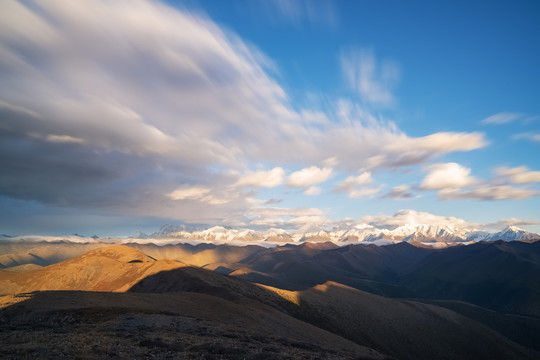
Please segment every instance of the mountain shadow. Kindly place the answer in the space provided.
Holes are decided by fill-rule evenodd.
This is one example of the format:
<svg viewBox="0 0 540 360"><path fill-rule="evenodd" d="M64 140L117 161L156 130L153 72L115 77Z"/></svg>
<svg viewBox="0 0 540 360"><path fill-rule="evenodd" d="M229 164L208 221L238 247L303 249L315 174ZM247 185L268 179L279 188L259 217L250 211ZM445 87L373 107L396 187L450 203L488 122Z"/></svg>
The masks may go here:
<svg viewBox="0 0 540 360"><path fill-rule="evenodd" d="M283 295L297 299L301 319L349 339L400 359L517 359L536 359L540 353L512 341L477 321L447 309L414 301L391 299L365 292L332 282L328 282L303 291L291 292ZM282 294L284 290L276 290Z"/></svg>
<svg viewBox="0 0 540 360"><path fill-rule="evenodd" d="M539 354L516 343L478 322L445 308L413 301L391 299L361 291L341 284L330 282L300 291L289 291L275 288L259 286L198 268L187 267L168 271L164 271L147 277L131 288L130 292L158 293L183 291L202 292L234 302L244 302L246 298L268 306L366 347L399 359L461 359L465 358L486 359L506 359L511 358L532 359Z"/></svg>
<svg viewBox="0 0 540 360"><path fill-rule="evenodd" d="M495 241L497 242L482 242L466 246L455 247L429 254L417 267L402 278L402 284L414 291L417 297L431 299L459 300L475 304L493 310L536 317L540 317L540 241L531 243Z"/></svg>

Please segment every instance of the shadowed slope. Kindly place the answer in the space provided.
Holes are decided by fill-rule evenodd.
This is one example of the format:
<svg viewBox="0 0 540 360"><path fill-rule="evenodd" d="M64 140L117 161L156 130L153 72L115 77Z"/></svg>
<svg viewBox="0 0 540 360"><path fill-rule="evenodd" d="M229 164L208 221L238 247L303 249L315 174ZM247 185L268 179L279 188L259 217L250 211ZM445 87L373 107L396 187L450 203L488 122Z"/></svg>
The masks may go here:
<svg viewBox="0 0 540 360"><path fill-rule="evenodd" d="M269 305L300 319L344 337L361 345L372 348L400 359L461 359L465 358L486 359L506 359L510 358L533 359L538 354L515 343L479 323L445 308L412 301L390 299L361 291L333 282L328 282L303 291L289 291L268 287L258 288L252 284L198 268L186 267L152 275L135 285L130 291L141 292L166 292L189 291L205 293L237 302L246 298Z"/></svg>
<svg viewBox="0 0 540 360"><path fill-rule="evenodd" d="M180 260L185 263L190 265L201 266L214 263L235 263L249 256L266 249L265 248L253 245L241 246L206 244L203 243L195 245L187 244L180 244L159 246L152 244L138 244L132 243L126 245L137 249L146 254L158 259Z"/></svg>
<svg viewBox="0 0 540 360"><path fill-rule="evenodd" d="M390 299L365 292L332 282L328 282L306 290L297 292L268 288L284 297L299 304L300 318L366 346L371 347L400 359L523 359L535 359L539 354L518 345L490 329L472 320L447 309L436 306L410 301Z"/></svg>
<svg viewBox="0 0 540 360"><path fill-rule="evenodd" d="M540 317L540 242L529 243L496 241L475 244L451 248L430 254L416 269L405 276L402 282L415 291L418 297L436 299L463 300L486 308L502 311Z"/></svg>
<svg viewBox="0 0 540 360"><path fill-rule="evenodd" d="M351 245L342 247L317 245L306 243L299 246L291 245L270 249L255 254L240 262L246 267L267 275L266 279L260 276L256 277L257 281L270 286L279 286L291 290L297 290L313 286L328 281L334 281L367 291L388 296L411 296L412 292L399 284L399 277L417 264L434 250L418 248L405 243L387 246L365 245ZM256 278L250 273L236 275L249 280Z"/></svg>
<svg viewBox="0 0 540 360"><path fill-rule="evenodd" d="M507 314L479 307L475 305L463 302L443 300L419 300L422 302L444 307L485 325L505 336L515 342L540 352L540 319L532 317L512 314Z"/></svg>

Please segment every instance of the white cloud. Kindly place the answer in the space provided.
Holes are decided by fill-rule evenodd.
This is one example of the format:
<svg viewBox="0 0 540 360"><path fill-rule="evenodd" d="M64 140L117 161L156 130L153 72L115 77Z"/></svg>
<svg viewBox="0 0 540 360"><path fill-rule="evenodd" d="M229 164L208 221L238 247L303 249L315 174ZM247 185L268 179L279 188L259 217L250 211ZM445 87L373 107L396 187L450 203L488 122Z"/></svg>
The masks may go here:
<svg viewBox="0 0 540 360"><path fill-rule="evenodd" d="M354 198L372 195L380 192L381 189L379 188L367 188L363 189L354 189L349 192L348 197L350 198Z"/></svg>
<svg viewBox="0 0 540 360"><path fill-rule="evenodd" d="M349 192L358 186L363 185L368 185L372 183L372 178L370 172L364 172L357 176L349 176L338 185L333 191L337 193Z"/></svg>
<svg viewBox="0 0 540 360"><path fill-rule="evenodd" d="M408 185L402 184L403 185L399 185L392 188L391 191L384 195L383 198L405 199L407 199L413 197L413 195L411 191L411 189Z"/></svg>
<svg viewBox="0 0 540 360"><path fill-rule="evenodd" d="M315 208L298 208L294 209L271 207L254 208L251 213L252 217L250 223L255 226L262 226L267 227L297 229L311 225L322 226L330 224L323 211Z"/></svg>
<svg viewBox="0 0 540 360"><path fill-rule="evenodd" d="M447 200L470 199L484 201L506 200L508 199L515 200L519 200L533 197L540 196L540 192L525 188L520 188L503 185L492 185L487 184L464 190L455 188L441 189L438 194L440 200Z"/></svg>
<svg viewBox="0 0 540 360"><path fill-rule="evenodd" d="M294 164L298 166L322 165L297 171L288 178L289 186L311 186L329 179L334 168L350 174L362 169L394 168L424 163L435 156L454 151L469 151L486 145L483 135L478 133L438 133L416 138L402 132L391 122L370 113L360 106L342 100L336 108L324 113L308 109L294 110L284 90L271 75L271 61L236 35L222 29L208 18L155 1L63 1L51 0L37 3L0 1L0 166L4 171L0 180L0 195L48 204L87 209L105 209L133 215L161 217L196 222L237 224L249 221L248 215L254 206L253 192L243 192L233 185L270 187L279 184L284 176L279 169ZM368 102L383 103L392 99L391 89L397 77L393 65L378 64L373 56L356 54L361 58L360 64L348 59L357 89ZM233 176L255 163L273 164L271 171L248 174L243 177ZM192 186L178 188L178 183Z"/></svg>
<svg viewBox="0 0 540 360"><path fill-rule="evenodd" d="M238 180L237 185L242 186L250 186L271 188L283 184L285 172L282 167L276 167L271 170L267 171L260 171L251 173L243 176Z"/></svg>
<svg viewBox="0 0 540 360"><path fill-rule="evenodd" d="M395 167L423 162L429 157L451 151L475 149L483 145L479 134L452 140L453 146L440 147L426 146L426 138L411 138L398 131L392 123L385 124L365 111L348 114L347 119L329 119L327 114L317 113L317 123L313 123L313 111L307 109L297 112L291 109L285 91L268 75L265 66L270 62L256 50L248 46L233 34L225 32L207 18L174 9L158 2L139 1L135 2L121 1L110 2L94 0L69 4L53 0L40 4L40 13L33 12L32 6L16 4L16 10L3 11L0 21L5 30L0 36L0 49L11 57L0 67L3 83L0 92L5 103L11 104L3 125L18 133L35 132L44 137L58 134L84 140L85 146L143 156L159 156L170 162L200 166L224 165L228 167L245 166L247 162L267 161L276 164L305 163L322 163L330 157L343 168L356 170L368 166L367 160L378 156L381 160L371 167ZM32 48L34 57L32 62L21 52L21 48ZM446 133L436 143L442 143L452 133ZM404 143L400 148L382 145ZM383 71L382 79L388 78L388 71ZM39 120L29 114L41 114Z"/></svg>
<svg viewBox="0 0 540 360"><path fill-rule="evenodd" d="M228 203L230 199L223 197L219 197L212 194L213 189L208 187L198 186L189 186L185 185L178 188L172 192L166 195L173 200L194 200L213 205L222 205Z"/></svg>
<svg viewBox="0 0 540 360"><path fill-rule="evenodd" d="M320 188L315 186L311 186L303 190L303 193L306 195L311 195L309 196L317 195L321 194L321 190Z"/></svg>
<svg viewBox="0 0 540 360"><path fill-rule="evenodd" d="M435 164L428 167L428 175L425 177L420 185L420 190L437 190L439 199L444 201L451 200L467 199L485 201L491 201L511 199L516 200L539 196L540 192L530 189L522 187L514 187L504 184L500 184L500 179L491 180L488 182L482 182L470 175L470 169L456 163L447 163L443 164ZM508 168L502 167L496 169L496 173L504 179L505 177L510 184L516 184L537 181L537 176L536 172L530 172L526 167L514 168Z"/></svg>
<svg viewBox="0 0 540 360"><path fill-rule="evenodd" d="M470 186L477 182L477 181L474 177L470 175L471 170L456 163L443 163L439 164L435 164L428 167L428 174L421 183L420 188L426 190L457 189L464 187Z"/></svg>
<svg viewBox="0 0 540 360"><path fill-rule="evenodd" d="M516 113L502 112L497 114L490 116L486 118L481 121L483 124L503 124L512 122L517 120L523 117L523 114Z"/></svg>
<svg viewBox="0 0 540 360"><path fill-rule="evenodd" d="M387 61L379 65L372 50L365 50L351 49L341 53L341 65L344 76L353 90L357 91L363 100L367 102L385 105L392 104L395 100L391 90L399 80L400 74L399 68L395 62Z"/></svg>
<svg viewBox="0 0 540 360"><path fill-rule="evenodd" d="M333 191L335 193L343 193L347 192L349 198L354 198L372 195L380 192L382 187L375 188L371 187L366 187L374 183L370 172L364 172L356 176L350 176L345 179L340 183L339 183Z"/></svg>
<svg viewBox="0 0 540 360"><path fill-rule="evenodd" d="M487 141L484 139L484 135L476 132L470 133L441 132L418 138L405 138L400 141L387 145L387 148L394 151L400 150L405 151L409 148L418 151L432 151L438 154L455 151L468 151L481 148L487 145Z"/></svg>
<svg viewBox="0 0 540 360"><path fill-rule="evenodd" d="M313 185L326 181L330 177L332 173L332 168L321 168L314 166L308 167L290 174L287 181L287 185L290 187L301 187Z"/></svg>
<svg viewBox="0 0 540 360"><path fill-rule="evenodd" d="M392 215L384 215L366 216L358 219L358 224L368 224L376 227L389 228L394 228L400 226L409 224L412 225L447 225L459 228L468 227L474 227L477 225L455 217L448 217L436 215L425 212L421 212L408 209L403 209Z"/></svg>
<svg viewBox="0 0 540 360"><path fill-rule="evenodd" d="M178 188L167 195L167 196L174 200L200 199L206 196L211 192L211 188L200 186L186 186L188 185Z"/></svg>
<svg viewBox="0 0 540 360"><path fill-rule="evenodd" d="M524 139L536 142L540 142L540 133L537 133L528 132L524 133L518 133L511 137L515 140L517 140Z"/></svg>
<svg viewBox="0 0 540 360"><path fill-rule="evenodd" d="M44 135L29 133L28 136L44 140L48 142L69 144L69 143L76 144L81 144L85 143L85 140L80 138L73 137L68 135L54 135L50 134L45 136Z"/></svg>
<svg viewBox="0 0 540 360"><path fill-rule="evenodd" d="M282 199L278 199L272 198L263 202L264 205L269 205L281 203L284 200Z"/></svg>
<svg viewBox="0 0 540 360"><path fill-rule="evenodd" d="M518 184L529 183L540 182L540 171L530 171L530 169L524 166L519 167L510 168L506 167L499 167L494 170L497 175L506 179L512 184Z"/></svg>

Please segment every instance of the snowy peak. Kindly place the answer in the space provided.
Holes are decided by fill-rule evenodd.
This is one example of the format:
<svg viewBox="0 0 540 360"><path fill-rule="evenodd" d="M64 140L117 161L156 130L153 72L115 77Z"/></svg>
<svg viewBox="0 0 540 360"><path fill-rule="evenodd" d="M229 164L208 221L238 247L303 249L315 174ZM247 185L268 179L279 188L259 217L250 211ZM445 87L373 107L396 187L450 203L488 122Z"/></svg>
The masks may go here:
<svg viewBox="0 0 540 360"><path fill-rule="evenodd" d="M531 240L533 239L540 238L540 235L528 232L515 226L508 226L499 232L488 236L489 240L494 241L494 240L515 241Z"/></svg>
<svg viewBox="0 0 540 360"><path fill-rule="evenodd" d="M484 241L492 241L499 240L510 241L531 240L540 238L540 235L528 232L515 226L509 226L497 233L490 233L483 231L448 225L430 224L407 224L390 229L379 228L365 224L365 226L357 225L330 230L325 230L315 226L293 233L288 232L283 229L270 229L263 231L258 231L246 228L240 229L218 226L203 228L188 228L184 225L165 225L158 231L150 235L139 233L139 238L174 239L199 242L237 242L302 243L306 242L317 243L331 242L338 243L383 243L410 242L438 245Z"/></svg>
<svg viewBox="0 0 540 360"><path fill-rule="evenodd" d="M463 242L467 241L467 235L470 231L467 229L460 229L452 226L446 225L418 225L413 233L406 237L403 241L411 242L411 241L432 243L433 242Z"/></svg>

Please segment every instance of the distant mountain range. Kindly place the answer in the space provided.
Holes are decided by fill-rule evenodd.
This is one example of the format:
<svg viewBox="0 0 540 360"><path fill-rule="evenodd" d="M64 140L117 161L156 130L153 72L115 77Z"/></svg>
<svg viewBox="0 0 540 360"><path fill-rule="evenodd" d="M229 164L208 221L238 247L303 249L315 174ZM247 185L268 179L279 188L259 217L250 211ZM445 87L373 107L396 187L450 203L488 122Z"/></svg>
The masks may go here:
<svg viewBox="0 0 540 360"><path fill-rule="evenodd" d="M165 239L169 238L201 242L229 242L233 241L285 243L290 242L325 242L330 241L336 243L354 243L363 242L381 244L401 242L431 244L435 246L448 244L503 240L508 241L524 241L538 239L540 235L532 233L514 226L509 226L499 232L491 233L474 229L460 228L447 225L418 225L408 224L391 229L384 229L367 225L335 230L321 230L309 232L298 232L290 233L282 229L271 229L263 231L258 231L250 229L238 229L216 226L205 229L201 227L190 228L183 225L165 225L158 231L152 234L138 232L130 237L134 239Z"/></svg>

